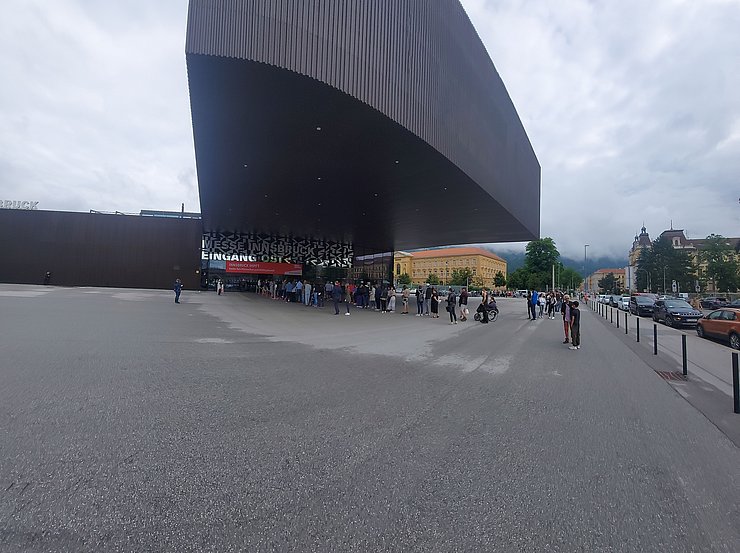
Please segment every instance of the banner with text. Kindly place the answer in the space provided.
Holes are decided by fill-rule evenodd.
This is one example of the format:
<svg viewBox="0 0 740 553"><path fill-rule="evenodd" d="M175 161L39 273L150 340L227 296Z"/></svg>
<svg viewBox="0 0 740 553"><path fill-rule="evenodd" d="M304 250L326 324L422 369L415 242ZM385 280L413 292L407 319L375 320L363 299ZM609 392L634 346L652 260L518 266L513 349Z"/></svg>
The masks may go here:
<svg viewBox="0 0 740 553"><path fill-rule="evenodd" d="M282 263L258 262L236 261L226 261L226 273L256 274L275 275L293 275L298 276L302 274L302 264Z"/></svg>

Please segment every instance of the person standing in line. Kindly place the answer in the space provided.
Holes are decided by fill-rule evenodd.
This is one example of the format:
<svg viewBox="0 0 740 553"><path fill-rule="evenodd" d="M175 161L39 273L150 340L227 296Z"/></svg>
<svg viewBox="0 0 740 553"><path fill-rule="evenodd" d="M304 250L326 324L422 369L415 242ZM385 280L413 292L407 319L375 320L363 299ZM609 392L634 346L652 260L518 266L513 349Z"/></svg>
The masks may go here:
<svg viewBox="0 0 740 553"><path fill-rule="evenodd" d="M567 344L570 342L569 335L571 322L571 318L570 297L566 293L563 297L561 308L561 312L563 320L563 325L565 337L563 344Z"/></svg>
<svg viewBox="0 0 740 553"><path fill-rule="evenodd" d="M541 293L538 296L539 318L543 318L545 306L545 295Z"/></svg>
<svg viewBox="0 0 740 553"><path fill-rule="evenodd" d="M527 319L530 320L531 318L531 306L532 296L530 291L527 291L526 297L527 303L527 312L528 316Z"/></svg>
<svg viewBox="0 0 740 553"><path fill-rule="evenodd" d="M303 284L301 280L299 279L296 283L294 289L294 297L295 295L294 301L299 303L303 303Z"/></svg>
<svg viewBox="0 0 740 553"><path fill-rule="evenodd" d="M403 285L401 294L402 296L402 310L401 314L409 314L408 308L410 295L410 291L407 286L408 285Z"/></svg>
<svg viewBox="0 0 740 553"><path fill-rule="evenodd" d="M536 311L538 303L538 294L536 290L532 291L530 306L531 318L533 321L536 320L537 316L537 312Z"/></svg>
<svg viewBox="0 0 740 553"><path fill-rule="evenodd" d="M339 304L342 300L343 290L338 280L332 285L331 295L335 311L335 315L339 315Z"/></svg>
<svg viewBox="0 0 740 553"><path fill-rule="evenodd" d="M428 316L430 315L430 308L432 295L435 289L431 287L429 283L425 283L425 302L424 306L425 308L425 315Z"/></svg>
<svg viewBox="0 0 740 553"><path fill-rule="evenodd" d="M390 285L388 290L387 309L389 313L395 311L396 297L396 291L393 285Z"/></svg>
<svg viewBox="0 0 740 553"><path fill-rule="evenodd" d="M388 288L385 284L381 287L380 296L380 309L381 313L387 313L388 297Z"/></svg>
<svg viewBox="0 0 740 553"><path fill-rule="evenodd" d="M371 284L370 283L368 293L369 307L374 310L376 310L376 287Z"/></svg>
<svg viewBox="0 0 740 553"><path fill-rule="evenodd" d="M577 300L572 302L572 305L570 309L571 325L571 334L572 344L569 349L575 350L580 349L580 316L579 303Z"/></svg>
<svg viewBox="0 0 740 553"><path fill-rule="evenodd" d="M460 318L461 321L466 321L468 316L468 310L467 306L468 302L468 292L466 287L462 287L459 298Z"/></svg>
<svg viewBox="0 0 740 553"><path fill-rule="evenodd" d="M182 284L181 279L177 278L174 284L173 288L175 295L175 303L179 304L180 303L179 299L181 294L182 288Z"/></svg>
<svg viewBox="0 0 740 553"><path fill-rule="evenodd" d="M449 313L450 317L450 324L457 324L456 308L456 304L457 298L452 288L449 288L447 298L447 306L446 308Z"/></svg>
<svg viewBox="0 0 740 553"><path fill-rule="evenodd" d="M347 283L345 287L344 297L346 304L346 311L345 316L350 316L350 305L352 302L352 298L353 294L352 289L349 283Z"/></svg>
<svg viewBox="0 0 740 553"><path fill-rule="evenodd" d="M381 301L382 291L383 291L380 283L376 283L375 288L374 286L375 294L375 309L378 311L382 310L381 309Z"/></svg>
<svg viewBox="0 0 740 553"><path fill-rule="evenodd" d="M310 306L311 302L311 298L312 286L310 282L309 281L305 281L304 288L304 293L303 302L305 306Z"/></svg>
<svg viewBox="0 0 740 553"><path fill-rule="evenodd" d="M424 303L424 292L423 285L420 284L417 288L416 291L417 312L416 316L420 317L423 315Z"/></svg>
<svg viewBox="0 0 740 553"><path fill-rule="evenodd" d="M432 286L432 290L430 298L431 318L439 318L438 312L439 304L439 298L437 288Z"/></svg>

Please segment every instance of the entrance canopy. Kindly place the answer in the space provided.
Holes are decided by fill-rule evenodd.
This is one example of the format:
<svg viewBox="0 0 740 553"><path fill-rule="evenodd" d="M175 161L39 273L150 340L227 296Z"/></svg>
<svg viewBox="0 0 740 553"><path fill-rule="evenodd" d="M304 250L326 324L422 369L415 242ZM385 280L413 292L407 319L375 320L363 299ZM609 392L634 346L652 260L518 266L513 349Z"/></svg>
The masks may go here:
<svg viewBox="0 0 740 553"><path fill-rule="evenodd" d="M202 215L205 231L297 236L355 245L355 253L417 248L444 244L528 240L539 236L540 168L511 100L465 13L457 2L414 2L410 0L376 0L370 3L338 0L315 4L324 8L305 9L313 4L267 0L214 3L209 0L191 0L186 51Z"/></svg>

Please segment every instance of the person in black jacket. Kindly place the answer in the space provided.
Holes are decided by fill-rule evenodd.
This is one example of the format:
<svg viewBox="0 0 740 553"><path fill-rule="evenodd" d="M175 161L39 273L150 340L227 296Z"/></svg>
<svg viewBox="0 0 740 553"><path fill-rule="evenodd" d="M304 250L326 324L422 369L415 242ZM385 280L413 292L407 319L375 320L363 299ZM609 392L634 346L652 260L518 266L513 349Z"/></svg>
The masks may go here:
<svg viewBox="0 0 740 553"><path fill-rule="evenodd" d="M422 316L424 311L424 292L423 285L419 285L416 290L417 312L417 316Z"/></svg>
<svg viewBox="0 0 740 553"><path fill-rule="evenodd" d="M450 319L450 324L457 324L456 307L456 302L457 298L453 289L449 287L447 298L447 306L446 308L449 313Z"/></svg>
<svg viewBox="0 0 740 553"><path fill-rule="evenodd" d="M468 301L468 292L466 287L462 287L459 298L460 316L460 321L466 321L469 312L467 307Z"/></svg>
<svg viewBox="0 0 740 553"><path fill-rule="evenodd" d="M432 299L433 288L427 282L425 292L425 300L424 304L425 310L425 315L430 316L431 297Z"/></svg>
<svg viewBox="0 0 740 553"><path fill-rule="evenodd" d="M331 292L331 294L335 310L335 315L339 315L339 303L341 303L343 297L344 291L338 280L335 282Z"/></svg>

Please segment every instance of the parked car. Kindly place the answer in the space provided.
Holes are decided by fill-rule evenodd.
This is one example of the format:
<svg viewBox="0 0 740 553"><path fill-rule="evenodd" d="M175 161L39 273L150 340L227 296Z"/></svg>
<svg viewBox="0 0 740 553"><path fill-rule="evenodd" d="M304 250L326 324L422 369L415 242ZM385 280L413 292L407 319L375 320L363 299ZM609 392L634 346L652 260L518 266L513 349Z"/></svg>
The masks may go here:
<svg viewBox="0 0 740 553"><path fill-rule="evenodd" d="M717 309L725 306L729 303L726 297L707 297L702 299L700 303L703 308L712 309Z"/></svg>
<svg viewBox="0 0 740 553"><path fill-rule="evenodd" d="M674 299L657 300L654 305L654 309L652 319L656 322L663 322L668 326L672 327L681 326L695 326L699 320L703 316L702 312L695 309L684 300Z"/></svg>
<svg viewBox="0 0 740 553"><path fill-rule="evenodd" d="M627 311L629 310L630 296L622 296L619 301L619 303L618 307L620 310Z"/></svg>
<svg viewBox="0 0 740 553"><path fill-rule="evenodd" d="M619 302L622 296L618 295L609 295L608 298L608 304L613 307L619 307Z"/></svg>
<svg viewBox="0 0 740 553"><path fill-rule="evenodd" d="M639 295L630 297L629 312L635 315L642 316L648 316L653 314L655 300L651 297L646 295Z"/></svg>
<svg viewBox="0 0 740 553"><path fill-rule="evenodd" d="M734 308L725 308L713 311L699 320L696 328L698 336L708 338L716 338L728 342L730 346L734 349L740 350L740 309Z"/></svg>
<svg viewBox="0 0 740 553"><path fill-rule="evenodd" d="M727 305L727 307L736 308L740 308L740 298L735 300L734 300Z"/></svg>

